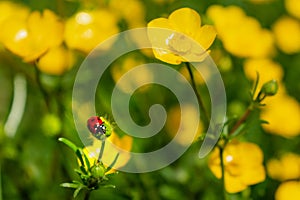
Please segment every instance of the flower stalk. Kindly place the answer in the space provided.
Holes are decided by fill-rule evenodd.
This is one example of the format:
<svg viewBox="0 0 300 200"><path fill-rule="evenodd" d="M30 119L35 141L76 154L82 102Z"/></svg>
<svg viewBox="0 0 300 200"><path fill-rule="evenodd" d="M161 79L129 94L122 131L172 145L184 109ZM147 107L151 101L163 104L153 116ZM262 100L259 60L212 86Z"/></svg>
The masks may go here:
<svg viewBox="0 0 300 200"><path fill-rule="evenodd" d="M101 163L101 161L104 151L105 146L105 142L106 138L105 138L101 140L102 144L101 142L101 147L97 161L99 163Z"/></svg>
<svg viewBox="0 0 300 200"><path fill-rule="evenodd" d="M207 111L205 107L202 99L197 89L196 83L194 77L194 73L193 75L192 69L189 62L185 62L187 69L188 70L191 81L192 87L196 95L197 100L199 104L201 110L204 114L204 115L203 119L206 125L208 125L210 117L209 116Z"/></svg>

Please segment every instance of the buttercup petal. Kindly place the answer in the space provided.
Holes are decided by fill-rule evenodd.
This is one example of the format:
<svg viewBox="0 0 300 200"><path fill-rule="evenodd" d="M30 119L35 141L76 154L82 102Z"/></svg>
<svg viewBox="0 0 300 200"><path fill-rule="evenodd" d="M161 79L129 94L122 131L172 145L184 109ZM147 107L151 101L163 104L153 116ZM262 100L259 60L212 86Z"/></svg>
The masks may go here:
<svg viewBox="0 0 300 200"><path fill-rule="evenodd" d="M195 40L200 44L202 48L206 50L207 49L211 46L215 39L217 34L216 30L213 26L209 25L203 25L198 31L195 37Z"/></svg>
<svg viewBox="0 0 300 200"><path fill-rule="evenodd" d="M174 28L178 31L180 31L190 36L193 36L196 32L198 28L199 28L201 24L201 20L200 16L195 10L188 8L182 8L177 10L176 10L170 14L169 19L174 25L175 26Z"/></svg>

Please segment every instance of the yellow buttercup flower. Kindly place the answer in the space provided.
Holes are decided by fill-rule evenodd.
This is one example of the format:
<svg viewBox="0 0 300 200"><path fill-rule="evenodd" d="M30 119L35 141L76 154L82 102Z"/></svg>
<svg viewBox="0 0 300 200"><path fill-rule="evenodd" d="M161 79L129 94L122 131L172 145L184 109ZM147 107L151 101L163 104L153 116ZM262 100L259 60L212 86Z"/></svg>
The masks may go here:
<svg viewBox="0 0 300 200"><path fill-rule="evenodd" d="M142 2L138 0L121 0L123 1L115 0L110 0L109 3L109 7L121 18L125 19L128 25L128 28L131 28L144 27L146 23L145 20L145 10L144 6Z"/></svg>
<svg viewBox="0 0 300 200"><path fill-rule="evenodd" d="M188 8L183 8L173 11L168 18L158 18L153 20L148 23L148 35L153 47L153 52L156 58L165 62L172 64L179 64L182 62L201 62L207 55L207 50L213 42L216 36L216 32L213 26L209 25L201 26L201 19L198 13L192 9Z"/></svg>
<svg viewBox="0 0 300 200"><path fill-rule="evenodd" d="M265 103L267 104L262 110L261 114L261 118L269 122L268 124L263 124L263 128L270 133L279 135L288 138L296 136L300 134L300 123L299 125L300 117L300 105L298 101L292 97L286 94L285 90L283 86L281 86L278 93L273 97L269 99L266 99Z"/></svg>
<svg viewBox="0 0 300 200"><path fill-rule="evenodd" d="M64 26L57 16L52 11L48 10L44 10L42 14L37 11L32 12L27 18L12 18L5 20L2 24L2 28L3 30L1 34L2 41L5 47L9 50L15 54L19 56L26 62L31 62L37 59L52 47L58 46L62 43L63 39L63 30Z"/></svg>
<svg viewBox="0 0 300 200"><path fill-rule="evenodd" d="M243 66L245 74L249 79L254 81L257 77L257 72L259 75L259 81L258 88L261 88L263 84L271 80L276 80L280 82L283 78L284 72L281 65L278 63L270 59L266 58L257 58L253 59L248 59L244 62L244 66Z"/></svg>
<svg viewBox="0 0 300 200"><path fill-rule="evenodd" d="M154 75L151 71L146 68L142 68L138 73L134 72L131 74L131 78L129 79L123 79L123 83L118 85L118 89L119 89L126 93L130 93L131 92L135 89L141 86L141 84L145 82L145 81L150 82L152 82ZM143 59L138 57L134 55L130 56L128 56L124 58L125 59L120 62L118 62L112 66L112 77L116 83L117 83L122 76L129 71L138 66L146 63ZM145 89L148 87L143 87L140 89Z"/></svg>
<svg viewBox="0 0 300 200"><path fill-rule="evenodd" d="M279 82L279 89L277 94L273 97L265 99L264 102L267 105L261 109L261 118L269 122L268 124L264 124L262 125L265 130L271 133L283 136L284 137L292 137L296 136L300 134L300 105L298 101L292 97L288 95L282 82L283 76L284 75L282 67L277 63L269 59L249 59L245 61L244 68L245 73L248 78L254 80L256 79L256 72L258 72L260 77L260 81L258 87L259 89L266 82L274 79Z"/></svg>
<svg viewBox="0 0 300 200"><path fill-rule="evenodd" d="M73 64L74 64L75 58L72 52L62 46L58 46L50 49L39 59L37 63L37 68L38 66L39 70L45 73L53 75L60 75L62 74L71 68L72 68Z"/></svg>
<svg viewBox="0 0 300 200"><path fill-rule="evenodd" d="M267 171L269 176L274 179L281 181L291 180L300 178L300 156L296 154L290 153L286 153L279 159L270 159L267 163Z"/></svg>
<svg viewBox="0 0 300 200"><path fill-rule="evenodd" d="M289 182L285 182L281 184L280 184L276 191L275 196L275 200L299 200L300 198L300 181L287 181Z"/></svg>
<svg viewBox="0 0 300 200"><path fill-rule="evenodd" d="M115 133L113 132L110 137L107 138L106 141L102 159L102 162L107 166L109 166L114 160L119 152L119 156L115 165L114 164L114 169L117 169L123 166L129 161L130 157L129 153L119 151L118 148L128 152L130 152L130 151L132 147L132 141L133 143L132 137L126 135L122 137L120 137ZM83 150L88 156L90 163L93 164L98 158L101 146L102 141L93 138L93 144L90 146L86 146Z"/></svg>
<svg viewBox="0 0 300 200"><path fill-rule="evenodd" d="M176 106L171 108L168 113L168 117L166 123L166 129L168 134L178 143L182 145L187 145L191 144L191 141L195 141L199 138L202 133L203 129L203 124L199 121L197 133L196 132L195 137L191 138L192 134L196 131L191 128L192 127L193 127L196 122L197 114L194 109L191 105L184 105L183 109L187 111L184 115L182 115L180 106ZM180 134L176 138L174 138L179 130Z"/></svg>
<svg viewBox="0 0 300 200"><path fill-rule="evenodd" d="M66 21L65 33L64 35L66 44L71 48L79 50L88 53L92 50L98 45L102 42L107 39L111 36L119 32L119 29L117 25L118 20L115 14L106 9L98 9L100 10L85 11L81 11L77 13ZM110 48L112 44L105 43L107 45L101 45L101 48L106 50L106 49Z"/></svg>
<svg viewBox="0 0 300 200"><path fill-rule="evenodd" d="M1 13L0 18L0 26L6 20L10 18L26 18L29 14L30 12L28 8L20 4L17 4L13 2L9 1L1 1L0 4L0 9Z"/></svg>
<svg viewBox="0 0 300 200"><path fill-rule="evenodd" d="M271 55L273 51L273 36L271 32L266 29L263 29L260 24L255 18L247 16L241 8L236 6L232 6L224 7L217 5L213 5L208 8L207 13L208 17L212 19L215 25L219 37L222 41L224 46L227 51L236 56L241 57L251 58L258 57L265 57Z"/></svg>
<svg viewBox="0 0 300 200"><path fill-rule="evenodd" d="M265 172L263 164L263 154L261 149L255 143L233 141L228 143L223 152L223 156L225 169L225 186L226 190L230 193L234 193L239 192L245 189L250 185L256 184L265 181ZM210 169L215 176L220 179L222 176L220 161L219 149L215 147L215 149L210 156L209 162L208 164Z"/></svg>
<svg viewBox="0 0 300 200"><path fill-rule="evenodd" d="M298 17L296 18L300 19L300 1L298 0L284 0L286 11L287 9L288 13L295 17Z"/></svg>
<svg viewBox="0 0 300 200"><path fill-rule="evenodd" d="M276 43L279 49L288 54L290 54L300 52L300 21L295 19L294 18L285 16L280 18L274 23L273 28Z"/></svg>
<svg viewBox="0 0 300 200"><path fill-rule="evenodd" d="M251 3L260 4L270 3L271 2L275 0L249 0Z"/></svg>

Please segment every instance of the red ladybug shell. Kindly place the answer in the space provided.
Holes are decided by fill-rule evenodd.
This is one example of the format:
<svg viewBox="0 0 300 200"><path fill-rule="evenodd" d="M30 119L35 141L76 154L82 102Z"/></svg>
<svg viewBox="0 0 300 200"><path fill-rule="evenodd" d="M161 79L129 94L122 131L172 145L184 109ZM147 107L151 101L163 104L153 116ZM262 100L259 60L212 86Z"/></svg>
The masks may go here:
<svg viewBox="0 0 300 200"><path fill-rule="evenodd" d="M95 116L90 117L87 121L87 127L92 134L97 134L98 132L98 127L103 124L103 121L99 118L101 117Z"/></svg>

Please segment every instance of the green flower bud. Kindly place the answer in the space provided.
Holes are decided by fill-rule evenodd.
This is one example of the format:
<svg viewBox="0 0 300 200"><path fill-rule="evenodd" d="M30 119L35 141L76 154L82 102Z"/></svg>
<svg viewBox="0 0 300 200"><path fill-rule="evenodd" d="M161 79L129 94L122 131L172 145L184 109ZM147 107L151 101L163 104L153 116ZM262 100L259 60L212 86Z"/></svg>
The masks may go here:
<svg viewBox="0 0 300 200"><path fill-rule="evenodd" d="M276 80L272 80L267 82L262 86L261 92L266 96L273 96L277 93L278 89L278 84Z"/></svg>
<svg viewBox="0 0 300 200"><path fill-rule="evenodd" d="M97 178L102 178L105 174L105 170L104 166L103 166L99 164L95 164L91 169L91 173L93 177L99 179Z"/></svg>

